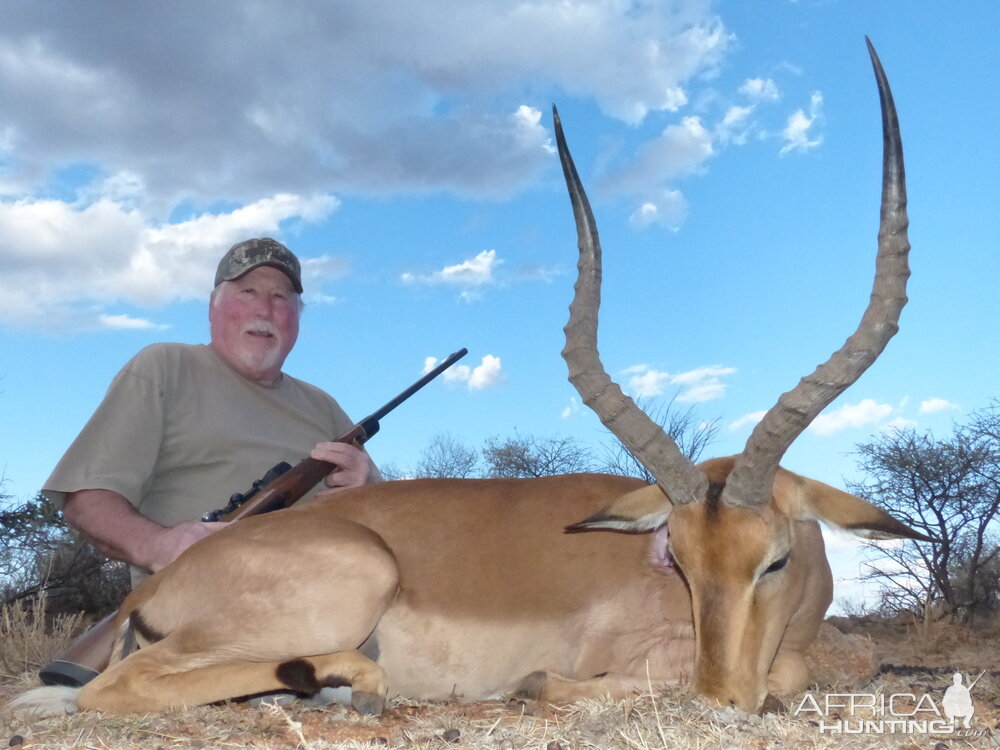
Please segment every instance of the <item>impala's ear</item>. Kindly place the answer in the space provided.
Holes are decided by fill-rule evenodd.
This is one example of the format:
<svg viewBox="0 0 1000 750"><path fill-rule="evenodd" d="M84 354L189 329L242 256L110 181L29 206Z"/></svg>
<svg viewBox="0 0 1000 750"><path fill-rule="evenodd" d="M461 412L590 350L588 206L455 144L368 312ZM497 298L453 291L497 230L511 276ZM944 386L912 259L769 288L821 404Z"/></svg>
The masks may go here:
<svg viewBox="0 0 1000 750"><path fill-rule="evenodd" d="M773 494L775 503L780 511L790 518L797 520L821 520L866 538L875 539L906 538L931 542L939 541L914 530L865 500L818 481L803 477L779 467L775 477Z"/></svg>
<svg viewBox="0 0 1000 750"><path fill-rule="evenodd" d="M566 527L566 531L579 531L599 529L633 532L647 532L655 530L665 524L673 506L666 494L657 484L651 484L621 496L605 508L584 520Z"/></svg>

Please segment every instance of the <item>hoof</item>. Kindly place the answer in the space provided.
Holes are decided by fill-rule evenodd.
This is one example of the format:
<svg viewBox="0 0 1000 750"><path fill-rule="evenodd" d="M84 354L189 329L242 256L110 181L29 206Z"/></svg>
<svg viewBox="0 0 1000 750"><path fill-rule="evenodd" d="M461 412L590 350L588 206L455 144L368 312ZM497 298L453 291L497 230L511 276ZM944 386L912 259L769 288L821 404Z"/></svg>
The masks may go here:
<svg viewBox="0 0 1000 750"><path fill-rule="evenodd" d="M514 693L514 698L537 701L540 700L548 679L547 673L543 671L537 671L530 674L524 678Z"/></svg>
<svg viewBox="0 0 1000 750"><path fill-rule="evenodd" d="M760 715L771 713L772 714L788 714L788 707L776 696L774 694L768 693L763 702L759 712Z"/></svg>
<svg viewBox="0 0 1000 750"><path fill-rule="evenodd" d="M351 701L352 706L359 714L378 716L382 714L385 706L385 699L381 696L375 693L360 691L353 691Z"/></svg>

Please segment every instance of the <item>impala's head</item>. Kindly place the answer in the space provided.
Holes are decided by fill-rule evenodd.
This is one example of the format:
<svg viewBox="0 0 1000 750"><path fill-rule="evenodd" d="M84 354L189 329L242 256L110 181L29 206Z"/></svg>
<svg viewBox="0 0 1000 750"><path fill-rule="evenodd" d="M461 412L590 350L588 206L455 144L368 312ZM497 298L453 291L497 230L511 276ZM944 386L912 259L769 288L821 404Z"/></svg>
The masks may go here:
<svg viewBox="0 0 1000 750"><path fill-rule="evenodd" d="M655 483L623 496L593 516L569 528L573 530L601 529L637 532L651 531L668 522L671 553L691 592L696 643L693 688L698 694L753 712L760 707L768 692L781 694L804 689L809 679L800 660L774 661L781 641L794 648L811 640L832 598L832 581L817 520L872 538L911 538L929 540L866 501L825 484L778 468L766 503L756 507L724 501L725 488L738 456L708 460L696 467L708 481L706 495L699 501L677 504Z"/></svg>
<svg viewBox="0 0 1000 750"><path fill-rule="evenodd" d="M558 146L577 224L580 249L579 274L563 351L571 380L585 402L656 478L656 484L625 496L600 513L572 527L649 531L669 522L671 551L691 590L696 641L693 687L698 693L752 712L759 708L770 686L776 691L804 688L803 665L775 663L779 644L811 629L810 640L819 623L797 622L800 612L824 612L831 599L831 580L817 519L865 534L926 539L868 503L826 485L791 474L778 467L784 452L812 420L869 367L896 331L909 273L905 182L899 128L891 93L877 57L869 42L882 107L884 151L881 217L874 288L860 325L839 350L779 400L756 426L740 456L694 465L667 434L628 398L606 373L597 353L597 312L600 301L601 249L593 215L565 142L557 112L554 116Z"/></svg>

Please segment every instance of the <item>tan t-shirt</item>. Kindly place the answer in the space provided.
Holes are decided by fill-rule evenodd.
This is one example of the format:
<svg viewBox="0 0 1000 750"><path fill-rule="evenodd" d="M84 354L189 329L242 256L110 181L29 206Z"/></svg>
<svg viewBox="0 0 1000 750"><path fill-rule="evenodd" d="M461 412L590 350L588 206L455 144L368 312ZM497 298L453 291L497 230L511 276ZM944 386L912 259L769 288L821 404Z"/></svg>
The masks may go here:
<svg viewBox="0 0 1000 750"><path fill-rule="evenodd" d="M166 526L200 518L204 512L225 506L231 493L246 491L274 465L285 460L293 465L306 456L316 443L334 439L352 428L352 423L334 399L316 387L285 374L275 387L266 387L244 378L228 366L208 345L156 344L141 351L116 375L102 403L56 467L41 492L61 507L67 494L82 489L108 489L123 495L145 516Z"/></svg>

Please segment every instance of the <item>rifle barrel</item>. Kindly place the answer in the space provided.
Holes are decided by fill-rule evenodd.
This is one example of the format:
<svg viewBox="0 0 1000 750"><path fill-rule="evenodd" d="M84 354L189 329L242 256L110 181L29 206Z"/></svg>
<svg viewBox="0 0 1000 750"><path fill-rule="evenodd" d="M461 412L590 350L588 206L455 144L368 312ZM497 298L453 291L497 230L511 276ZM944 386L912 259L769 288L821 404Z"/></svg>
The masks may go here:
<svg viewBox="0 0 1000 750"><path fill-rule="evenodd" d="M463 348L451 354L447 358L416 382L401 393L358 423L362 425L373 421L377 423L382 418L449 367L468 353L467 348Z"/></svg>

